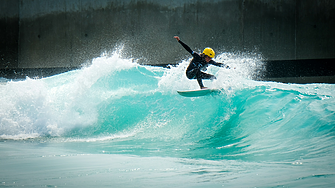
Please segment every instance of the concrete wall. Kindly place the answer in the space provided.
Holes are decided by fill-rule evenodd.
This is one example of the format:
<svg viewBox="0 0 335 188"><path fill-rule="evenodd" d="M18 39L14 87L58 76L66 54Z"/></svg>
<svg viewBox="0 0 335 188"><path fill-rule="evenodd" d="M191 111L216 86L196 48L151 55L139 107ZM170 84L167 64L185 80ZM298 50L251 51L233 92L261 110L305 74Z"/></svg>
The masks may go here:
<svg viewBox="0 0 335 188"><path fill-rule="evenodd" d="M219 53L224 51L239 52L251 51L262 54L266 60L276 60L313 59L335 58L335 1L326 0L205 0L73 0L1 0L0 4L1 46L0 50L1 60L0 68L12 67L27 68L76 67L88 60L98 56L103 52L112 50L122 44L124 48L124 57L142 58L142 63L153 64L162 64L175 63L181 58L188 54L172 37L177 35L194 50L201 50L205 47L211 46Z"/></svg>
<svg viewBox="0 0 335 188"><path fill-rule="evenodd" d="M18 67L18 55L19 35L19 3L18 5L19 0L2 0L0 3L0 68L9 68Z"/></svg>

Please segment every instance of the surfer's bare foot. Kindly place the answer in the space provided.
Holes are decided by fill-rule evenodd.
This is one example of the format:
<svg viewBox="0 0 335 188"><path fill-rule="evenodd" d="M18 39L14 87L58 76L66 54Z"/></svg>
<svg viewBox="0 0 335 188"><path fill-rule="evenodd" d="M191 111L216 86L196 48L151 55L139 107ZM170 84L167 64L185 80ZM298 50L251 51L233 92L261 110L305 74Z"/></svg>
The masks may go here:
<svg viewBox="0 0 335 188"><path fill-rule="evenodd" d="M207 87L201 87L201 89L207 89Z"/></svg>

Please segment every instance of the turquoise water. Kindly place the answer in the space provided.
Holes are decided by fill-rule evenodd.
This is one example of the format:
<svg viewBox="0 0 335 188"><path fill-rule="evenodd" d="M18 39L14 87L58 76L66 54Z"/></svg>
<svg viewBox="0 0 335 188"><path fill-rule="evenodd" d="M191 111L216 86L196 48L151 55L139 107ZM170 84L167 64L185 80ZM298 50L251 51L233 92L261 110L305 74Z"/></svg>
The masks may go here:
<svg viewBox="0 0 335 188"><path fill-rule="evenodd" d="M41 79L28 79L21 81L11 81L0 85L0 187L191 187L332 187L335 183L335 97L335 85L325 84L310 84L304 85L254 81L250 78L256 77L261 66L258 56L251 57L233 54L220 54L217 60L223 60L235 69L224 69L210 66L208 72L215 74L218 79L213 81L204 81L205 87L220 88L220 92L209 96L194 98L187 98L177 95L177 90L198 89L197 81L185 78L185 70L189 60L182 61L175 67L165 68L139 65L131 59L122 59L116 53L94 59L92 65L73 71Z"/></svg>

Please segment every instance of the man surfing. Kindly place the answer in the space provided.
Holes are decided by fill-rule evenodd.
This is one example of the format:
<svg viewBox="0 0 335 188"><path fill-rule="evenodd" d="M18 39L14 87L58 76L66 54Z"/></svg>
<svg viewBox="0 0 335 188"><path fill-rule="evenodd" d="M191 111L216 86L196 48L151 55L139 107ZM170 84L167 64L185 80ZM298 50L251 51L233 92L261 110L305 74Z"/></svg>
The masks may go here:
<svg viewBox="0 0 335 188"><path fill-rule="evenodd" d="M190 63L186 71L186 75L188 79L197 79L199 85L201 89L206 89L202 83L202 79L210 79L212 80L217 78L214 75L208 74L204 72L209 64L210 64L221 67L229 68L230 67L222 63L218 63L212 60L213 57L214 59L215 54L214 50L211 48L204 48L203 53L199 54L195 52L188 46L184 43L182 42L178 36L174 36L175 39L193 56L193 58Z"/></svg>

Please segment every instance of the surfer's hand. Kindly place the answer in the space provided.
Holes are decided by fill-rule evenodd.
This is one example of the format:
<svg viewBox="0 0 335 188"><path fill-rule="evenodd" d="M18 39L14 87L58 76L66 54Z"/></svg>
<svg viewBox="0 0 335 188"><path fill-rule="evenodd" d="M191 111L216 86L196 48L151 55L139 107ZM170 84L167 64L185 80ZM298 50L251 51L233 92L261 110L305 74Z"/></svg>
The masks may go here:
<svg viewBox="0 0 335 188"><path fill-rule="evenodd" d="M179 43L180 39L178 36L174 36L175 40L176 38Z"/></svg>
<svg viewBox="0 0 335 188"><path fill-rule="evenodd" d="M229 69L231 68L229 66L222 63L221 62L221 67Z"/></svg>

